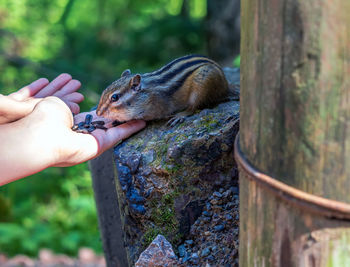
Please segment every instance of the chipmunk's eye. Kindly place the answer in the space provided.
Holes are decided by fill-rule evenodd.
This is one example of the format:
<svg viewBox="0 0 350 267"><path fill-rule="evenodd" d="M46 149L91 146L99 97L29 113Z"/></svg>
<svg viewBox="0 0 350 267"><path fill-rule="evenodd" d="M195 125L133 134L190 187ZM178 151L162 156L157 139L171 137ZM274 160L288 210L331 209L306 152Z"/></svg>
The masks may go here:
<svg viewBox="0 0 350 267"><path fill-rule="evenodd" d="M120 96L121 95L116 93L112 95L111 98L111 102L115 102L119 100Z"/></svg>

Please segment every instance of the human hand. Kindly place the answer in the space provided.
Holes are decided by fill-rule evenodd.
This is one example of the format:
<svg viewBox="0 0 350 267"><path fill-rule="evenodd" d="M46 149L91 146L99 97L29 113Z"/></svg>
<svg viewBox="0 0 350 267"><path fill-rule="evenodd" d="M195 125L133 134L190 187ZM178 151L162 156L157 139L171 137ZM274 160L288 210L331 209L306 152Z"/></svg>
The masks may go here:
<svg viewBox="0 0 350 267"><path fill-rule="evenodd" d="M74 132L71 128L73 125L73 117L71 111L63 101L56 97L46 97L37 104L31 113L21 119L14 122L0 125L0 140L3 140L0 150L0 185L8 183L15 180L35 173L52 166L62 167L75 165L93 158L101 154L105 151L113 146L118 142L128 137L134 133L142 129L145 125L145 121L131 121L110 129L106 130L97 129L90 134L86 134Z"/></svg>
<svg viewBox="0 0 350 267"><path fill-rule="evenodd" d="M52 144L52 152L50 154L55 156L50 166L63 167L75 165L98 156L119 142L145 127L145 122L140 120L128 122L113 128L111 122L97 116L95 111L77 114L73 120L71 112L63 102L56 98L49 97L40 102L35 108L30 116L33 121L37 121L39 125L35 126L45 135L42 137L51 138L47 145ZM110 128L106 130L96 129L90 134L77 133L71 130L73 124L84 120L87 113L91 114L94 120L102 120L106 121L105 126ZM43 119L44 112L47 116L47 119Z"/></svg>
<svg viewBox="0 0 350 267"><path fill-rule="evenodd" d="M47 79L43 78L39 79L17 91L7 96L0 95L0 124L12 122L22 118L30 113L34 109L35 105L45 97L50 96L56 96L63 100L69 107L74 114L79 113L80 109L78 104L84 99L83 95L77 92L81 85L78 80L73 80L69 74L61 74L50 83Z"/></svg>

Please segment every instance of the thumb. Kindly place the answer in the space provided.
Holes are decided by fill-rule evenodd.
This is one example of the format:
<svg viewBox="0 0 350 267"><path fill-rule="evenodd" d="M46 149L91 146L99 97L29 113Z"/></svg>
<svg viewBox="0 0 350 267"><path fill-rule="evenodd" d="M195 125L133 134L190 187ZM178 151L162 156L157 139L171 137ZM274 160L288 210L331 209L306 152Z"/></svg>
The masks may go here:
<svg viewBox="0 0 350 267"><path fill-rule="evenodd" d="M99 148L97 149L99 150L98 154L100 154L112 147L118 142L127 138L133 134L139 131L146 126L146 125L145 121L139 120L133 120L120 125L116 127L110 128L106 131L102 130L95 130L92 134L96 139L98 143Z"/></svg>
<svg viewBox="0 0 350 267"><path fill-rule="evenodd" d="M33 96L39 91L47 85L48 85L49 81L45 78L41 78L37 80L28 85L13 93L9 95L12 98L18 101L22 101L28 98Z"/></svg>

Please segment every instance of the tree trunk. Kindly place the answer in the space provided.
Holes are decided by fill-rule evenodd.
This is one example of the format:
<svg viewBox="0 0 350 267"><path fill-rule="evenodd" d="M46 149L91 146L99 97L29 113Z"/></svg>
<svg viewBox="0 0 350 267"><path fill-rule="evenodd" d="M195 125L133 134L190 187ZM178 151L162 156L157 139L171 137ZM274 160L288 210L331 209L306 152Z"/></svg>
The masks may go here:
<svg viewBox="0 0 350 267"><path fill-rule="evenodd" d="M240 140L236 155L241 167L240 186L241 202L240 217L240 266L246 266L347 266L350 262L350 127L350 15L350 2L341 0L329 1L316 0L312 1L292 0L248 0L242 2L241 83L241 111Z"/></svg>

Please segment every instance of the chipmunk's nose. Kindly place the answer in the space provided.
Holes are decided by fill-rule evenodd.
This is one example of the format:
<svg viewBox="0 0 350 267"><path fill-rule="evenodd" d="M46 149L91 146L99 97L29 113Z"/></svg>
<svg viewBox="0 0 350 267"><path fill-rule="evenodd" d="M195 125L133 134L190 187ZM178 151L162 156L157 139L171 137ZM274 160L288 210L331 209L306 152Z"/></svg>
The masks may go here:
<svg viewBox="0 0 350 267"><path fill-rule="evenodd" d="M107 109L107 107L105 107L101 106L103 107L98 107L96 111L97 116L102 116L103 114Z"/></svg>

